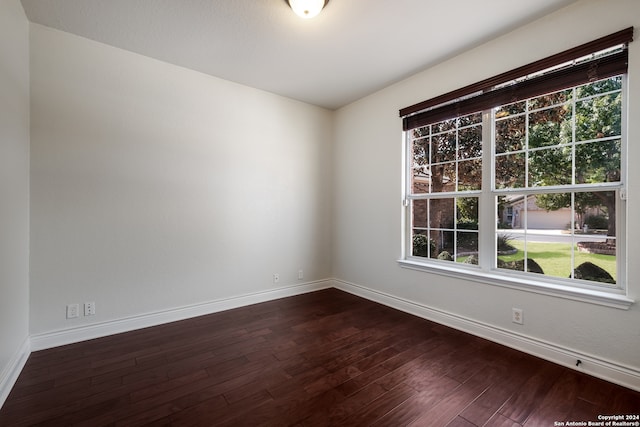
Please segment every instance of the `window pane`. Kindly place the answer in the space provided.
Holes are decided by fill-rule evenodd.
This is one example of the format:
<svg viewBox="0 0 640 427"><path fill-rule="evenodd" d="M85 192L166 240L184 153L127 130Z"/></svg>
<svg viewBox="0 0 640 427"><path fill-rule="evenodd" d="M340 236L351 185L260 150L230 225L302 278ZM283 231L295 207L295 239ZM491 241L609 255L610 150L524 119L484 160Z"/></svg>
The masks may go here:
<svg viewBox="0 0 640 427"><path fill-rule="evenodd" d="M526 203L523 204L522 208L526 209L525 216L526 219L523 224L529 233L541 234L545 234L547 230L555 230L550 235L562 234L560 230L571 230L572 224L572 204L571 193L549 193L529 196L525 196ZM557 239L551 239L552 241Z"/></svg>
<svg viewBox="0 0 640 427"><path fill-rule="evenodd" d="M432 256L433 257L443 260L447 260L449 261L453 260L454 248L454 232L450 230L439 230L431 230L430 235L434 243L435 250Z"/></svg>
<svg viewBox="0 0 640 427"><path fill-rule="evenodd" d="M530 152L528 165L529 169L529 187L540 186L563 185L568 185L572 183L572 172L571 151L571 147L561 147L548 149L538 150Z"/></svg>
<svg viewBox="0 0 640 427"><path fill-rule="evenodd" d="M433 193L444 192L450 192L455 191L456 175L456 164L453 162L450 163L438 164L432 166L430 170L431 174L431 190Z"/></svg>
<svg viewBox="0 0 640 427"><path fill-rule="evenodd" d="M559 107L551 108L533 113L529 115L529 124L528 147L531 148L545 147L570 142L571 130L570 122L571 118L571 112L569 106L565 105Z"/></svg>
<svg viewBox="0 0 640 427"><path fill-rule="evenodd" d="M475 124L481 124L482 122L482 114L482 112L475 113L465 116L459 118L459 126L462 127Z"/></svg>
<svg viewBox="0 0 640 427"><path fill-rule="evenodd" d="M430 174L428 163L429 153L429 144L428 139L419 139L412 142L412 160L413 164L412 169L412 187L411 191L414 193L425 193L429 192Z"/></svg>
<svg viewBox="0 0 640 427"><path fill-rule="evenodd" d="M450 161L454 161L456 158L456 132L450 132L442 134L436 135L432 138L432 143L431 162L436 163Z"/></svg>
<svg viewBox="0 0 640 427"><path fill-rule="evenodd" d="M430 218L429 225L431 228L446 229L453 229L454 217L454 206L455 198L445 198L443 199L433 199L429 201L430 213Z"/></svg>
<svg viewBox="0 0 640 427"><path fill-rule="evenodd" d="M576 193L574 197L575 201L575 209L577 213L576 230L576 245L575 266L572 274L575 279L584 280L606 284L615 284L617 275L616 236L616 211L618 196L618 191L599 191L597 192Z"/></svg>
<svg viewBox="0 0 640 427"><path fill-rule="evenodd" d="M455 260L458 262L467 262L468 256L477 256L478 250L478 232L457 232L456 252L456 256Z"/></svg>
<svg viewBox="0 0 640 427"><path fill-rule="evenodd" d="M522 101L514 103L505 105L495 108L497 118L500 118L522 113L526 112L526 101Z"/></svg>
<svg viewBox="0 0 640 427"><path fill-rule="evenodd" d="M599 96L576 103L576 141L582 141L621 135L621 92L612 94Z"/></svg>
<svg viewBox="0 0 640 427"><path fill-rule="evenodd" d="M598 229L598 233L603 235L610 239L615 239L616 235L616 213L617 191L598 191L596 192L575 193L575 207L577 214L577 223L580 230L594 232Z"/></svg>
<svg viewBox="0 0 640 427"><path fill-rule="evenodd" d="M429 238L426 231L414 230L412 237L412 256L423 257L428 258L433 251L433 248L430 244Z"/></svg>
<svg viewBox="0 0 640 427"><path fill-rule="evenodd" d="M576 88L576 93L578 98L583 98L594 95L622 89L622 76L616 76L610 78L587 84Z"/></svg>
<svg viewBox="0 0 640 427"><path fill-rule="evenodd" d="M562 104L569 100L572 94L572 90L570 89L544 95L534 98L530 99L528 103L529 110L534 110L555 105Z"/></svg>
<svg viewBox="0 0 640 427"><path fill-rule="evenodd" d="M479 201L478 197L469 197L465 198L456 198L456 237L455 262L461 262L470 263L469 257L474 256L477 260L478 248L478 215Z"/></svg>
<svg viewBox="0 0 640 427"><path fill-rule="evenodd" d="M412 203L412 212L413 228L426 228L428 225L428 200L413 200Z"/></svg>
<svg viewBox="0 0 640 427"><path fill-rule="evenodd" d="M508 152L521 150L525 148L525 138L526 134L525 123L525 116L517 116L510 118L504 119L496 122L496 137L495 145L497 154Z"/></svg>
<svg viewBox="0 0 640 427"><path fill-rule="evenodd" d="M426 167L422 170L425 172L414 170L414 175L412 178L412 187L411 189L414 194L428 193L430 190L431 176L429 167Z"/></svg>
<svg viewBox="0 0 640 427"><path fill-rule="evenodd" d="M497 212L498 216L497 221L497 228L500 230L504 230L521 227L519 213L514 207L519 199L524 197L520 195L510 195L506 196L499 196L496 198L497 202Z"/></svg>
<svg viewBox="0 0 640 427"><path fill-rule="evenodd" d="M411 205L412 223L412 248L411 253L413 256L428 257L430 254L429 240L427 235L428 233L428 200L414 200Z"/></svg>
<svg viewBox="0 0 640 427"><path fill-rule="evenodd" d="M459 230L478 230L478 197L470 197L466 198L456 198L456 228Z"/></svg>
<svg viewBox="0 0 640 427"><path fill-rule="evenodd" d="M457 121L457 119L453 118L455 119L451 119L436 123L432 125L432 133L434 134L447 131L454 129L455 129Z"/></svg>
<svg viewBox="0 0 640 427"><path fill-rule="evenodd" d="M495 158L495 186L500 189L505 188L521 188L525 186L526 156L524 153L516 153L518 154L502 155Z"/></svg>
<svg viewBox="0 0 640 427"><path fill-rule="evenodd" d="M459 130L458 143L458 159L463 159L478 158L482 156L482 131L481 126L474 126L467 128Z"/></svg>
<svg viewBox="0 0 640 427"><path fill-rule="evenodd" d="M430 133L430 126L424 126L426 127L417 128L412 130L412 137L415 139L428 136Z"/></svg>
<svg viewBox="0 0 640 427"><path fill-rule="evenodd" d="M576 145L576 183L589 183L620 182L621 156L621 140L609 140Z"/></svg>
<svg viewBox="0 0 640 427"><path fill-rule="evenodd" d="M458 190L480 190L482 186L482 163L480 159L464 161L458 163L459 172L458 170Z"/></svg>
<svg viewBox="0 0 640 427"><path fill-rule="evenodd" d="M478 246L478 219L479 197L467 197L465 198L457 198L455 201L456 214L455 235L455 243L454 252L451 252L453 260L466 263L477 264Z"/></svg>

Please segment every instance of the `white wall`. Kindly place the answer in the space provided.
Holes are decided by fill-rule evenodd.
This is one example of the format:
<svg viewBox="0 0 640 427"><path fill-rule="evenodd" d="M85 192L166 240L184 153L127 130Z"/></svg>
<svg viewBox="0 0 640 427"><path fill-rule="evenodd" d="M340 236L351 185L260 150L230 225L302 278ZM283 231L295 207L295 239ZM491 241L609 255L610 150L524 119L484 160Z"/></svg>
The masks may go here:
<svg viewBox="0 0 640 427"><path fill-rule="evenodd" d="M640 372L640 304L636 303L627 311L405 269L396 264L401 252L401 234L402 130L398 109L531 62L628 27L635 26L637 39L640 26L640 3L636 0L583 0L466 53L422 72L339 110L336 115L334 150L335 189L334 212L333 271L337 279L407 300L484 325L513 332L540 342L567 349ZM630 168L628 185L629 249L629 296L640 301L640 263L635 262L640 251L640 228L634 218L640 218L640 168ZM640 44L638 40L630 44L629 156L631 166L640 160ZM524 308L525 324L521 326L511 323L511 307ZM416 40L420 43L437 43L437 40Z"/></svg>
<svg viewBox="0 0 640 427"><path fill-rule="evenodd" d="M29 296L29 128L29 25L19 0L2 0L0 4L0 406L3 401L3 387L9 379L24 350L28 335Z"/></svg>
<svg viewBox="0 0 640 427"><path fill-rule="evenodd" d="M212 77L38 25L31 24L31 334L38 334L238 296L330 277L332 112ZM96 301L98 315L65 320L66 304ZM280 273L280 282L274 285L271 274ZM298 269L304 269L304 281L298 281Z"/></svg>

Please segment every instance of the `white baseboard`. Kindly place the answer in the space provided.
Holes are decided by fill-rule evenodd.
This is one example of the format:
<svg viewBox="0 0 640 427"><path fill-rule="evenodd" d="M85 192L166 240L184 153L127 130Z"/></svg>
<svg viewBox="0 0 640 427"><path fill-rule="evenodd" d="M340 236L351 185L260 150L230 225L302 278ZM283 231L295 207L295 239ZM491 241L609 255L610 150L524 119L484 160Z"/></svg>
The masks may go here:
<svg viewBox="0 0 640 427"><path fill-rule="evenodd" d="M567 367L640 392L640 371L622 366L613 362L540 340L450 313L362 286L337 279L332 279L333 287L381 304L415 315L419 317L463 331ZM580 365L576 367L576 360L582 361Z"/></svg>
<svg viewBox="0 0 640 427"><path fill-rule="evenodd" d="M24 367L31 352L30 347L30 338L26 336L23 342L2 372L0 372L0 408L2 407L10 392L17 380L20 373Z"/></svg>
<svg viewBox="0 0 640 427"><path fill-rule="evenodd" d="M332 286L332 282L328 280L321 280L297 285L279 288L266 291L248 294L197 304L120 319L67 329L31 335L31 351L41 350L130 331L199 316L281 298L293 296L328 288Z"/></svg>

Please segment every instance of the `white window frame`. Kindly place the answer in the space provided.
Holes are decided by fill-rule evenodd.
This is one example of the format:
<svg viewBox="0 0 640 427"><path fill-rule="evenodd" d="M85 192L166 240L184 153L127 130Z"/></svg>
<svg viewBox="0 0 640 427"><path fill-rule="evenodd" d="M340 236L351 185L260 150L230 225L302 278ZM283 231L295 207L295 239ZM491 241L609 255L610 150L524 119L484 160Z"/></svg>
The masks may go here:
<svg viewBox="0 0 640 427"><path fill-rule="evenodd" d="M624 74L622 78L621 169L621 183L600 185L602 190L615 190L620 195L616 212L617 229L616 233L617 245L617 280L616 287L607 287L596 284L592 285L579 281L573 282L553 277L495 268L496 250L496 240L497 196L510 192L519 194L526 193L532 194L541 190L548 192L554 188L546 188L507 190L495 190L494 181L494 149L495 139L493 133L494 110L483 112L482 130L483 140L482 173L483 185L481 191L466 191L438 194L434 197L460 197L479 196L479 232L478 253L479 261L477 266L412 256L412 200L418 200L435 196L411 194L413 152L411 131L403 131L403 202L402 231L403 241L401 257L398 262L401 267L467 280L488 284L623 309L628 309L634 302L626 293L627 274L626 207L627 148L628 94L627 78ZM562 192L572 192L573 188L564 188Z"/></svg>

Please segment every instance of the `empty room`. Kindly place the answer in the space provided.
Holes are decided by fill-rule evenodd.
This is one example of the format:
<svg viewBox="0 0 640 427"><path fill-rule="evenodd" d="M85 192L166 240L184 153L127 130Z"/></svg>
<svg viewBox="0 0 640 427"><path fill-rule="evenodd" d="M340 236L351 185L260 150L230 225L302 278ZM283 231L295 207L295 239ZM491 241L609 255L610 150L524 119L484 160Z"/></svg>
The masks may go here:
<svg viewBox="0 0 640 427"><path fill-rule="evenodd" d="M640 426L640 167L640 3L636 0L436 1L410 0L0 0L0 426L548 426Z"/></svg>

